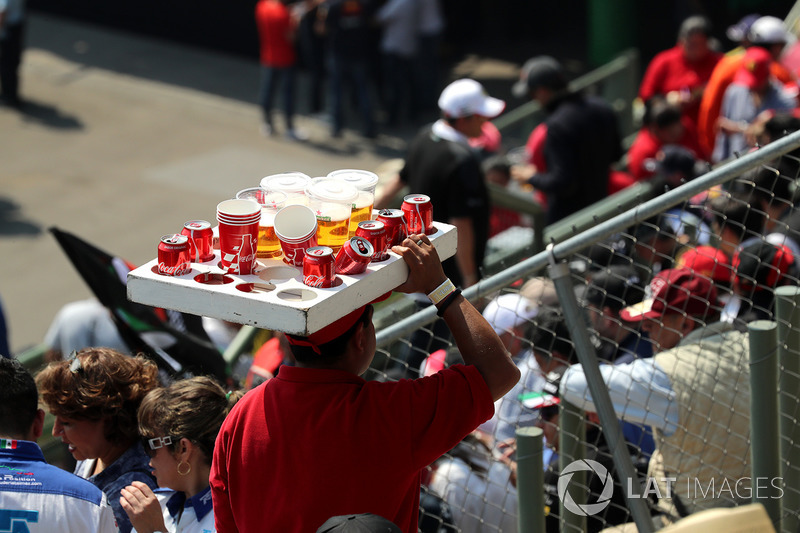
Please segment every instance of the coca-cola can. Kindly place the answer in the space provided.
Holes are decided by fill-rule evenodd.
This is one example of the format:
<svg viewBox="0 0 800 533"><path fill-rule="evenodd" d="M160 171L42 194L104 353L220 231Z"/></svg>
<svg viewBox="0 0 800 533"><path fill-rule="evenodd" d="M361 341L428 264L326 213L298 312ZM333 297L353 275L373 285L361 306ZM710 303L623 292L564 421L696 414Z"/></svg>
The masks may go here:
<svg viewBox="0 0 800 533"><path fill-rule="evenodd" d="M191 272L188 237L181 234L170 234L162 236L158 248L158 273L163 275L176 276L180 276Z"/></svg>
<svg viewBox="0 0 800 533"><path fill-rule="evenodd" d="M412 194L404 197L404 200L401 209L404 214L407 228L408 235L422 233L430 235L436 232L433 222L433 210L430 197L422 194Z"/></svg>
<svg viewBox="0 0 800 533"><path fill-rule="evenodd" d="M315 287L328 288L332 286L335 278L336 271L334 254L332 248L325 246L317 246L306 249L303 261L303 283L308 286Z"/></svg>
<svg viewBox="0 0 800 533"><path fill-rule="evenodd" d="M209 261L213 259L214 255L212 247L213 233L212 227L210 222L203 220L193 220L185 223L183 228L181 234L188 237L190 256L190 260L197 263Z"/></svg>
<svg viewBox="0 0 800 533"><path fill-rule="evenodd" d="M382 261L388 259L388 255L386 251L388 247L387 233L384 223L376 220L361 221L357 227L355 235L367 239L372 245L374 249L372 260L374 262Z"/></svg>
<svg viewBox="0 0 800 533"><path fill-rule="evenodd" d="M387 235L387 250L393 246L402 244L403 240L407 237L405 218L403 211L398 209L383 209L378 212L377 220L383 223L386 229Z"/></svg>
<svg viewBox="0 0 800 533"><path fill-rule="evenodd" d="M359 274L364 272L369 264L374 253L374 249L371 243L363 237L355 236L345 242L343 246L339 251L336 257L336 272L342 274Z"/></svg>

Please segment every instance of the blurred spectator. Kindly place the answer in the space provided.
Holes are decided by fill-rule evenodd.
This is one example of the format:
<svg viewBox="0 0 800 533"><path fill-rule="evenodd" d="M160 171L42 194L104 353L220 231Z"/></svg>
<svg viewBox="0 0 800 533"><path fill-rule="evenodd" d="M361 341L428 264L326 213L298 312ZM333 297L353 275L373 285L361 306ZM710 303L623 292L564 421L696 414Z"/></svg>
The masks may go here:
<svg viewBox="0 0 800 533"><path fill-rule="evenodd" d="M480 533L498 531L505 533L517 533L517 512L518 505L514 474L510 466L494 458L491 451L482 442L471 436L467 437L434 464L430 488L443 498L451 510L454 524L460 533Z"/></svg>
<svg viewBox="0 0 800 533"><path fill-rule="evenodd" d="M616 116L608 104L600 99L570 92L562 65L552 57L538 56L527 61L521 71L521 78L512 88L514 95L537 101L548 114L546 121L547 131L544 146L544 157L547 167L546 172L536 168L519 169L514 178L526 182L546 194L547 202L546 224L551 224L607 196L609 187L609 173L611 165L622 157L621 140Z"/></svg>
<svg viewBox="0 0 800 533"><path fill-rule="evenodd" d="M255 17L260 41L261 85L259 101L263 112L262 132L266 135L271 135L275 130L271 114L273 100L277 85L281 84L283 89L283 100L286 128L285 137L294 140L305 140L308 136L294 128L294 107L296 80L296 33L298 21L286 6L289 0L259 0L255 9Z"/></svg>
<svg viewBox="0 0 800 533"><path fill-rule="evenodd" d="M639 330L622 321L618 314L622 309L641 301L644 297L644 283L632 266L613 265L590 275L583 298L591 327L600 336L601 346L597 354L601 361L614 364L626 364L638 358L652 357L652 348L645 335L643 339Z"/></svg>
<svg viewBox="0 0 800 533"><path fill-rule="evenodd" d="M734 275L731 263L731 258L718 248L706 245L700 246L687 248L675 259L675 269L686 268L692 271L697 275L710 279L714 284L717 290L718 299L724 307L722 312L721 321L732 322L738 314L740 304L733 294L733 283Z"/></svg>
<svg viewBox="0 0 800 533"><path fill-rule="evenodd" d="M751 193L742 191L724 192L719 196L711 200L709 207L713 216L712 227L714 233L720 237L719 248L731 259L740 245L749 239L754 238L760 240L764 229L765 214L758 205L754 205L751 201Z"/></svg>
<svg viewBox="0 0 800 533"><path fill-rule="evenodd" d="M627 365L601 365L600 370L606 383L617 415L629 421L653 426L657 448L650 461L650 475L654 477L663 498L659 503L664 512L675 518L708 508L736 504L736 496L724 492L711 494L691 490L694 484L705 487L731 480L749 480L750 463L741 459L748 456L750 445L749 343L747 335L733 329L733 325L719 322L719 311L716 290L710 279L696 275L686 268L661 272L650 284L650 298L620 313L624 320L642 323L642 328L649 333L656 355L649 359L638 359ZM589 411L595 411L582 366L576 365L569 368L562 379L560 389L562 398ZM664 481L670 476L675 479L669 493ZM671 493L671 501L664 497Z"/></svg>
<svg viewBox="0 0 800 533"><path fill-rule="evenodd" d="M486 121L499 115L505 109L505 102L487 95L481 83L470 79L461 79L450 84L441 93L439 102L442 118L432 125L423 129L410 144L404 167L395 179L386 184L380 198L376 198L375 205L380 208L404 186L408 185L413 192L428 195L437 211L437 218L458 228L458 245L455 258L446 260L443 264L448 277L458 286L467 288L479 280L489 227L489 198L481 165L468 140L482 135L482 126Z"/></svg>
<svg viewBox="0 0 800 533"><path fill-rule="evenodd" d="M138 425L145 451L150 457L150 465L160 487L173 490L155 492L146 484L136 481L121 490L121 504L137 532L154 531L215 531L214 518L209 483L209 477L215 440L221 424L230 409L241 397L241 393L226 393L217 382L210 378L201 376L176 381L167 387L151 390L143 400L138 411Z"/></svg>
<svg viewBox="0 0 800 533"><path fill-rule="evenodd" d="M19 96L19 68L24 47L24 31L26 23L26 0L0 0L0 103L14 107L19 107L23 104Z"/></svg>
<svg viewBox="0 0 800 533"><path fill-rule="evenodd" d="M653 351L649 339L639 328L623 321L619 314L622 309L641 301L644 297L643 282L633 266L613 265L590 275L582 297L589 319L589 324L597 335L600 346L596 351L598 359L602 362L618 365L629 363L636 359L652 357ZM651 456L655 447L652 433L648 427L637 424L621 421L623 436L630 446L635 447L635 454L647 458Z"/></svg>
<svg viewBox="0 0 800 533"><path fill-rule="evenodd" d="M710 20L702 16L691 16L683 21L678 32L678 41L675 47L661 52L653 58L647 67L639 89L639 97L645 103L657 95L662 95L670 102L680 106L682 114L686 119L688 137L697 138L697 122L700 103L706 85L716 65L723 55L712 49L710 42L712 29Z"/></svg>
<svg viewBox="0 0 800 533"><path fill-rule="evenodd" d="M113 512L101 490L87 481L46 463L43 453L36 442L42 433L45 414L38 406L38 395L34 379L18 360L0 358L0 429L0 462L4 470L3 482L0 486L0 508L4 514L3 528L8 531L29 531L26 523L34 523L33 531L43 530L94 533L110 533L118 531Z"/></svg>
<svg viewBox="0 0 800 533"><path fill-rule="evenodd" d="M302 66L309 74L308 94L309 98L308 107L312 114L322 113L324 108L325 61L324 50L324 38L318 30L317 23L320 0L302 0L294 5L302 4L302 9L297 31L297 48Z"/></svg>
<svg viewBox="0 0 800 533"><path fill-rule="evenodd" d="M718 121L719 129L715 142L712 160L718 162L749 149L745 134L761 113L765 111L777 112L791 110L797 106L796 96L786 92L770 73L770 66L773 60L767 49L757 46L751 46L745 53L745 57L732 82L725 91Z"/></svg>
<svg viewBox="0 0 800 533"><path fill-rule="evenodd" d="M470 146L479 152L480 159L485 161L488 158L500 153L502 148L502 137L500 132L494 124L490 121L485 121L481 127L481 135L469 138L469 142Z"/></svg>
<svg viewBox="0 0 800 533"><path fill-rule="evenodd" d="M631 515L625 500L626 486L619 481L613 459L613 453L606 440L597 414L593 412L585 412L586 427L585 438L585 459L595 461L604 467L614 481L609 503L604 509L587 517L586 531L596 533L610 526L622 524L631 521ZM559 385L561 374L553 373L548 376L548 382L542 395L527 404L532 408L537 408L540 414L537 425L543 429L547 445L557 453L560 447L559 428L560 419L559 408ZM560 518L560 504L562 496L559 464L554 461L544 474L545 509L545 532L550 533L558 533L563 530ZM593 470L586 475L590 502L607 495L606 480ZM628 450L641 477L646 476L647 460L637 459L639 450L628 444ZM586 490L582 487L574 490ZM566 485L563 489L569 491Z"/></svg>
<svg viewBox="0 0 800 533"><path fill-rule="evenodd" d="M745 57L745 49L753 45L758 45L770 51L774 60L770 66L771 74L783 84L793 83L794 77L778 60L789 35L783 28L782 22L774 17L760 17L756 15L747 15L737 24L728 28L728 37L733 41L741 44L741 46L725 55L715 67L702 98L698 120L698 139L705 157L710 157L714 147L717 133L717 122L725 91L732 82ZM756 21L760 22L752 35L750 29ZM751 43L751 37L758 40Z"/></svg>
<svg viewBox="0 0 800 533"><path fill-rule="evenodd" d="M130 357L106 348L89 348L76 353L70 359L50 363L37 377L43 403L55 417L52 433L69 446L69 451L78 462L75 468L75 473L91 482L104 491L112 508L121 532L129 533L132 526L120 503L120 491L134 481L139 481L154 489L156 484L138 433L137 410L144 396L158 385L157 379L158 371L154 363L140 357Z"/></svg>
<svg viewBox="0 0 800 533"><path fill-rule="evenodd" d="M701 164L692 151L682 146L674 145L665 145L657 152L653 162L654 170L654 177L652 178L657 187L667 189L673 189L696 178L701 172L699 168Z"/></svg>
<svg viewBox="0 0 800 533"><path fill-rule="evenodd" d="M511 165L506 156L494 156L484 161L483 167L487 183L493 183L503 188L507 188L511 182ZM489 236L490 238L509 228L523 225L523 221L519 212L513 209L501 207L493 204L491 208Z"/></svg>
<svg viewBox="0 0 800 533"><path fill-rule="evenodd" d="M662 148L668 145L679 145L687 149L693 156L699 152L696 140L687 134L687 130L683 123L686 119L682 117L680 107L675 104L668 103L665 98L658 96L652 98L646 103L643 124L628 152L628 168L632 176L638 181L646 179L655 174L657 161L657 155Z"/></svg>
<svg viewBox="0 0 800 533"><path fill-rule="evenodd" d="M733 267L735 274L735 289L741 300L741 306L738 317L741 321L748 322L755 320L774 320L774 288L785 285L796 285L798 281L798 265L795 257L789 248L784 245L775 245L761 241L754 241L738 250L733 259Z"/></svg>
<svg viewBox="0 0 800 533"><path fill-rule="evenodd" d="M368 62L370 42L370 31L369 24L374 14L375 6L371 0L324 0L320 5L318 11L318 26L325 37L326 61L329 73L329 104L333 122L331 133L335 138L341 136L344 126L345 88L354 90L361 117L362 134L369 139L376 135L373 114L373 108L368 71Z"/></svg>
<svg viewBox="0 0 800 533"><path fill-rule="evenodd" d="M417 0L388 0L377 12L376 19L382 27L380 47L383 65L383 82L384 102L387 113L387 125L396 126L415 115L417 105L413 88L415 83L412 63L417 54L418 44L419 9Z"/></svg>
<svg viewBox="0 0 800 533"><path fill-rule="evenodd" d="M413 63L415 70L414 78L416 86L416 95L415 100L419 106L420 111L437 110L436 106L440 80L440 46L445 27L445 22L442 10L441 0L426 0L419 3L418 51L417 56Z"/></svg>

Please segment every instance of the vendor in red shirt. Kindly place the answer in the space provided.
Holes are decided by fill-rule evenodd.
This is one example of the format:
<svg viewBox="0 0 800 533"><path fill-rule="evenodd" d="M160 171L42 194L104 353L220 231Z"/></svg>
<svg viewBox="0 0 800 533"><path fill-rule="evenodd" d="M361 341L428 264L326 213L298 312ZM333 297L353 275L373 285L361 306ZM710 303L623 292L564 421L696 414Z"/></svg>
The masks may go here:
<svg viewBox="0 0 800 533"><path fill-rule="evenodd" d="M696 135L696 127L700 101L705 87L715 66L722 56L719 52L712 50L709 43L711 24L707 18L700 16L693 16L686 19L680 27L677 45L656 55L647 68L639 90L639 96L644 103L656 95L664 95L669 102L680 104L684 116L688 118L689 135Z"/></svg>
<svg viewBox="0 0 800 533"><path fill-rule="evenodd" d="M482 316L445 277L438 254L425 235L413 235L392 250L402 256L409 268L408 279L395 290L427 293L448 325L466 364L453 366L426 377L396 382L366 381L360 377L370 366L376 347L371 304L360 308L308 337L288 336L297 366L281 366L277 376L246 394L225 419L216 443L210 479L217 531L313 532L333 515L371 513L389 519L407 533L417 533L421 471L494 414L494 402L509 391L521 375L497 334Z"/></svg>
<svg viewBox="0 0 800 533"><path fill-rule="evenodd" d="M646 106L642 127L628 151L628 159L627 164L629 173L638 181L643 181L654 175L656 168L657 155L664 145L681 145L695 154L699 153L697 139L688 135L686 124L686 118L681 115L681 110L677 105L668 103L665 98L658 96L650 99Z"/></svg>

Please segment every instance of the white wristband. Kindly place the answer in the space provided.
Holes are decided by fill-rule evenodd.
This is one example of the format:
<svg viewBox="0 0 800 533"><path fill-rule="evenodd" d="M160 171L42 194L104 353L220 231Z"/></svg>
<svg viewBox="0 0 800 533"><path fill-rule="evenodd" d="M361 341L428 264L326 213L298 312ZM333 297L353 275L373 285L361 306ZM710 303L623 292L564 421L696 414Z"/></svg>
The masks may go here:
<svg viewBox="0 0 800 533"><path fill-rule="evenodd" d="M435 305L439 304L442 300L455 290L456 288L450 279L446 279L442 284L433 291L427 295L431 302Z"/></svg>

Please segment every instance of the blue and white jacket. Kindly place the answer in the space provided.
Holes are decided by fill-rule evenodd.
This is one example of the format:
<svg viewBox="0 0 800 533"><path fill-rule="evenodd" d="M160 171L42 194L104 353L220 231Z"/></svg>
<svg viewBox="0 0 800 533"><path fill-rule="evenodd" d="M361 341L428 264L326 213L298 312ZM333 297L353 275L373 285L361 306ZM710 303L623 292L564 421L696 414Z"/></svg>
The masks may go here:
<svg viewBox="0 0 800 533"><path fill-rule="evenodd" d="M17 533L35 532L50 533L63 531L76 532L118 532L113 512L101 490L91 483L59 468L46 463L42 451L36 443L22 440L0 439L0 533L12 532Z"/></svg>

